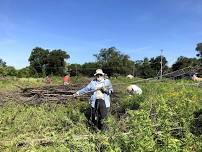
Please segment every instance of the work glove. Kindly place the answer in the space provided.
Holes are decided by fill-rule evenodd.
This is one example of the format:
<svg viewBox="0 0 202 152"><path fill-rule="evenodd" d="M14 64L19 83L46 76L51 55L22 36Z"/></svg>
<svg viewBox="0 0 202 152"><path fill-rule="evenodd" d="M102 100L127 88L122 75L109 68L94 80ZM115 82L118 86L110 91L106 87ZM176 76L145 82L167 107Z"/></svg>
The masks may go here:
<svg viewBox="0 0 202 152"><path fill-rule="evenodd" d="M73 94L74 99L75 98L79 96L80 95L78 91L77 92Z"/></svg>
<svg viewBox="0 0 202 152"><path fill-rule="evenodd" d="M100 89L102 93L109 94L109 89L106 88L108 87L103 87Z"/></svg>

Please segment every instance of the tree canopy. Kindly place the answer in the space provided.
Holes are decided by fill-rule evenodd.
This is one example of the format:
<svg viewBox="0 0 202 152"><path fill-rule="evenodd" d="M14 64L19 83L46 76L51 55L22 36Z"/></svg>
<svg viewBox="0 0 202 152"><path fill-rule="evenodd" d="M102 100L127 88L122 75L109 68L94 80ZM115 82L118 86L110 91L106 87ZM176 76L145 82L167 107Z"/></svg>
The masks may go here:
<svg viewBox="0 0 202 152"><path fill-rule="evenodd" d="M119 73L120 74L126 75L127 74L131 74L133 70L134 66L134 61L130 60L130 57L128 55L124 54L123 54L118 50L114 47L109 47L111 48L105 48L101 49L99 53L93 56L95 56L97 60L97 65L103 69L109 76Z"/></svg>
<svg viewBox="0 0 202 152"><path fill-rule="evenodd" d="M108 76L112 76L125 75L132 74L132 75L144 78L155 77L160 75L161 63L161 56L154 57L150 58L144 58L143 60L139 60L135 61L131 60L129 55L123 53L115 47L105 48L100 49L98 53L94 55L97 61L93 62L87 62L83 64L67 64L66 60L70 58L70 56L66 51L59 49L50 50L39 47L35 47L31 52L29 59L30 66L20 69L22 70L17 70L11 66L7 66L6 62L0 58L0 76L6 76L31 77L35 76L39 77L51 74L58 75L63 75L64 73L68 73L72 76L77 76L80 74L89 76L93 76L94 73L97 68L103 69L104 73L108 74ZM178 57L177 61L170 68L167 64L168 62L165 56L162 57L163 73L166 73L170 71L174 71L190 66L196 66L200 68L202 61L202 43L198 43L196 48L198 58L190 58L182 56ZM202 72L198 70L198 74Z"/></svg>
<svg viewBox="0 0 202 152"><path fill-rule="evenodd" d="M6 62L4 61L0 58L0 67L6 67Z"/></svg>
<svg viewBox="0 0 202 152"><path fill-rule="evenodd" d="M29 60L31 69L32 69L33 74L42 75L43 71L43 65L47 64L47 60L49 52L49 50L48 49L44 49L40 47L35 47L32 51L30 56L28 60Z"/></svg>
<svg viewBox="0 0 202 152"><path fill-rule="evenodd" d="M177 61L172 65L172 70L174 71L190 66L196 66L199 62L200 61L196 58L188 58L183 56L179 56L181 57L178 57Z"/></svg>
<svg viewBox="0 0 202 152"><path fill-rule="evenodd" d="M47 49L39 48L41 47L37 47L33 49L29 58L30 66L32 73L35 74L40 75L38 76L53 74L58 75L62 75L64 72L65 68L65 64L66 64L65 60L70 58L70 56L64 51L60 49L53 50L51 51Z"/></svg>
<svg viewBox="0 0 202 152"><path fill-rule="evenodd" d="M70 58L70 56L64 51L60 49L56 50L52 50L51 52L49 52L47 59L47 65L48 73L52 73L58 75L63 75L63 74L65 70L65 64L66 64L65 60Z"/></svg>
<svg viewBox="0 0 202 152"><path fill-rule="evenodd" d="M157 56L155 59L154 57L150 59L151 68L155 71L156 75L158 75L160 71L161 67L161 56ZM166 57L163 56L162 59L162 65L163 71L167 71L168 70L168 66L167 65L168 61L167 61Z"/></svg>
<svg viewBox="0 0 202 152"><path fill-rule="evenodd" d="M196 49L197 53L198 52L197 56L201 58L202 58L202 43L198 43Z"/></svg>

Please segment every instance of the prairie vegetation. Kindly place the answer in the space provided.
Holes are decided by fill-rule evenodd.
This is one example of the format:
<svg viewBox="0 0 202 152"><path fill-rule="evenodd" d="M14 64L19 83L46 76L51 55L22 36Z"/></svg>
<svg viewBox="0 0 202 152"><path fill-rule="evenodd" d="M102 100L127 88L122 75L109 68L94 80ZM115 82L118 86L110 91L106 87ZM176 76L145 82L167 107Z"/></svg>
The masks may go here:
<svg viewBox="0 0 202 152"><path fill-rule="evenodd" d="M166 80L162 82L146 82L137 84L143 89L143 94L139 96L138 95L128 96L125 91L127 85L135 80L129 80L120 76L118 79L111 78L114 89L116 98L112 98L111 114L106 121L110 129L106 132L96 131L88 125L87 120L90 111L88 107L88 100L81 101L74 99L64 104L60 104L48 101L37 104L22 103L14 98L10 98L5 101L1 98L7 93L19 92L19 88L15 86L28 87L44 86L42 79L16 79L16 81L4 80L0 80L0 89L1 95L0 100L1 104L0 109L0 151L202 151L202 144L201 140L202 128L202 95L200 87L185 84L190 81L174 81ZM78 78L72 78L72 83L79 83L84 85L88 83L88 79L82 81ZM55 85L61 84L60 79L54 78Z"/></svg>

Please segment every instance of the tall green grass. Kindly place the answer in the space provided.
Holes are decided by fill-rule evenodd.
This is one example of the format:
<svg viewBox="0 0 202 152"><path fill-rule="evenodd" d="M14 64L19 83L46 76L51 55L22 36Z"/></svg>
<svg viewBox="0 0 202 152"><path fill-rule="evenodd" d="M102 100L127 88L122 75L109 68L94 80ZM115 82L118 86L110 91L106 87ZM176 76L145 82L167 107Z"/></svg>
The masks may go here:
<svg viewBox="0 0 202 152"><path fill-rule="evenodd" d="M112 84L116 84L113 89L121 94L120 99L114 98L112 102L112 107L111 111L114 111L114 115L110 115L106 122L109 127L109 132L104 132L100 131L96 132L89 128L86 122L85 112L88 105L88 101L82 102L75 100L66 105L53 103L43 103L38 105L18 104L14 101L9 101L0 107L0 151L86 151L132 151L163 151L167 152L184 151L188 152L197 151L202 151L202 147L201 136L197 136L191 133L191 127L193 119L193 113L202 109L202 93L201 88L191 86L183 85L184 82L172 82L174 81L138 83L144 93L140 96L136 95L128 96L125 92L125 87L133 81L124 78L112 79ZM9 82L5 82L2 86L12 86ZM23 84L29 84L28 80L23 80ZM44 85L40 82L36 82L36 85ZM58 85L60 79L56 77ZM34 81L30 85L35 84ZM123 84L118 85L119 82Z"/></svg>

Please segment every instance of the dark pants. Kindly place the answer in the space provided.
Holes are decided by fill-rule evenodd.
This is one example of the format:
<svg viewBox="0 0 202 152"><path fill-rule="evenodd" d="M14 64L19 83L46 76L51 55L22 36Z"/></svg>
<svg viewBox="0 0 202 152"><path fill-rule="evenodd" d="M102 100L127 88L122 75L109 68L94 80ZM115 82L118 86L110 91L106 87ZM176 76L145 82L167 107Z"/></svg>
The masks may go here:
<svg viewBox="0 0 202 152"><path fill-rule="evenodd" d="M92 113L91 118L92 116L92 122L96 125L98 129L106 129L106 126L103 121L105 117L106 118L107 117L109 108L106 107L105 102L105 101L101 99L97 99L95 103L95 108L92 108Z"/></svg>

